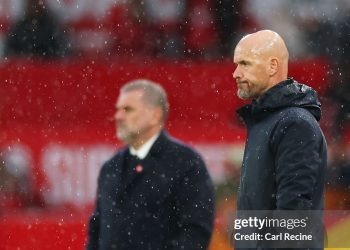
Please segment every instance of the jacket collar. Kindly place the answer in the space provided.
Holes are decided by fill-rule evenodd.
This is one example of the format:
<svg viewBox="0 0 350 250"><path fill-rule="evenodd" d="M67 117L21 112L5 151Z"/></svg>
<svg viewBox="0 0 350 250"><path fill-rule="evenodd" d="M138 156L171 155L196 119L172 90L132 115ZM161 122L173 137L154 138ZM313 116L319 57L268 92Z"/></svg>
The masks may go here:
<svg viewBox="0 0 350 250"><path fill-rule="evenodd" d="M316 91L306 85L297 82L291 78L288 79L279 83L268 90L258 101L254 100L249 104L244 106L237 110L237 112L247 125L251 122L256 121L263 119L271 113L284 108L291 107L298 107L306 109L319 121L321 114L320 103L318 100Z"/></svg>
<svg viewBox="0 0 350 250"><path fill-rule="evenodd" d="M166 131L164 130L162 130L157 139L154 143L149 152L150 156L161 154L162 151L165 150L166 146L167 146L170 139L170 137Z"/></svg>

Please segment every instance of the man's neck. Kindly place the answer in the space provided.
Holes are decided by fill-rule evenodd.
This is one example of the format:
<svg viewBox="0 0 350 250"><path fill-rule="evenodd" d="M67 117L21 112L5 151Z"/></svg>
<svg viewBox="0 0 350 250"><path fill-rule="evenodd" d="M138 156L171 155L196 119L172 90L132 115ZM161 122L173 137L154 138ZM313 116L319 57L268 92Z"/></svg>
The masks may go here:
<svg viewBox="0 0 350 250"><path fill-rule="evenodd" d="M285 79L281 78L277 78L277 79L271 82L268 86L262 93L261 95L254 99L258 102L259 104L259 102L261 98L261 97L265 95L265 93L278 84L286 80L287 80L287 78Z"/></svg>
<svg viewBox="0 0 350 250"><path fill-rule="evenodd" d="M130 143L130 146L137 150L150 140L153 136L158 135L161 131L161 129L152 129L147 133L142 136L143 137L138 138L138 140L132 143Z"/></svg>
<svg viewBox="0 0 350 250"><path fill-rule="evenodd" d="M133 148L130 144L129 148L130 152L132 155L136 155L139 159L143 159L147 156L153 145L159 136L159 133L154 135L146 141L145 142L144 144L137 149Z"/></svg>

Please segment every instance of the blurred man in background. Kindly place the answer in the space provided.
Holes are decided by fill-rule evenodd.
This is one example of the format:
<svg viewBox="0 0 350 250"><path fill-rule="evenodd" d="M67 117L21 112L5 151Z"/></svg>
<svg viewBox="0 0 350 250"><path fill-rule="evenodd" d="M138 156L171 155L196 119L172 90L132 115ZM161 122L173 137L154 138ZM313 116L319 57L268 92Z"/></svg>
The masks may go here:
<svg viewBox="0 0 350 250"><path fill-rule="evenodd" d="M168 103L166 93L160 85L147 80L136 80L128 83L121 88L120 95L116 104L115 118L118 138L129 145L118 151L116 155L104 164L100 173L98 181L98 189L95 209L91 217L89 227L87 249L206 249L209 243L212 231L214 215L214 198L212 182L203 161L199 155L187 146L171 138L164 130L168 109Z"/></svg>

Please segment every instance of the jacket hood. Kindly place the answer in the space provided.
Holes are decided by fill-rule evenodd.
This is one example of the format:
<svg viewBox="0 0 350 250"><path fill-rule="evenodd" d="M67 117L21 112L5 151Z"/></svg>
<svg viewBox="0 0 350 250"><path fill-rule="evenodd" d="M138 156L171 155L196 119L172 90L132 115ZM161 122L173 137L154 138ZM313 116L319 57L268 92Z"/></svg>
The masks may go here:
<svg viewBox="0 0 350 250"><path fill-rule="evenodd" d="M259 100L260 101L253 100L251 104L244 106L236 111L242 118L246 120L247 116L250 115L256 119L260 120L271 113L277 110L284 108L293 107L297 107L306 109L314 116L317 121L319 121L321 117L321 105L318 99L316 91L310 87L306 85L299 83L291 78L288 79L276 85L268 90Z"/></svg>

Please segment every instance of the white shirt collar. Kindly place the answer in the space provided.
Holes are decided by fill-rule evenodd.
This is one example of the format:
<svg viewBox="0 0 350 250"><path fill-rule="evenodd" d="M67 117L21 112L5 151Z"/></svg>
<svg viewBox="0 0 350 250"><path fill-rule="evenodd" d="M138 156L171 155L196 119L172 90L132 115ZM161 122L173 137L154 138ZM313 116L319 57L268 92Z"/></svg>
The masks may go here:
<svg viewBox="0 0 350 250"><path fill-rule="evenodd" d="M130 154L136 156L141 159L144 159L146 157L154 143L158 137L160 133L158 133L153 136L137 150L135 149L131 146L129 146Z"/></svg>

